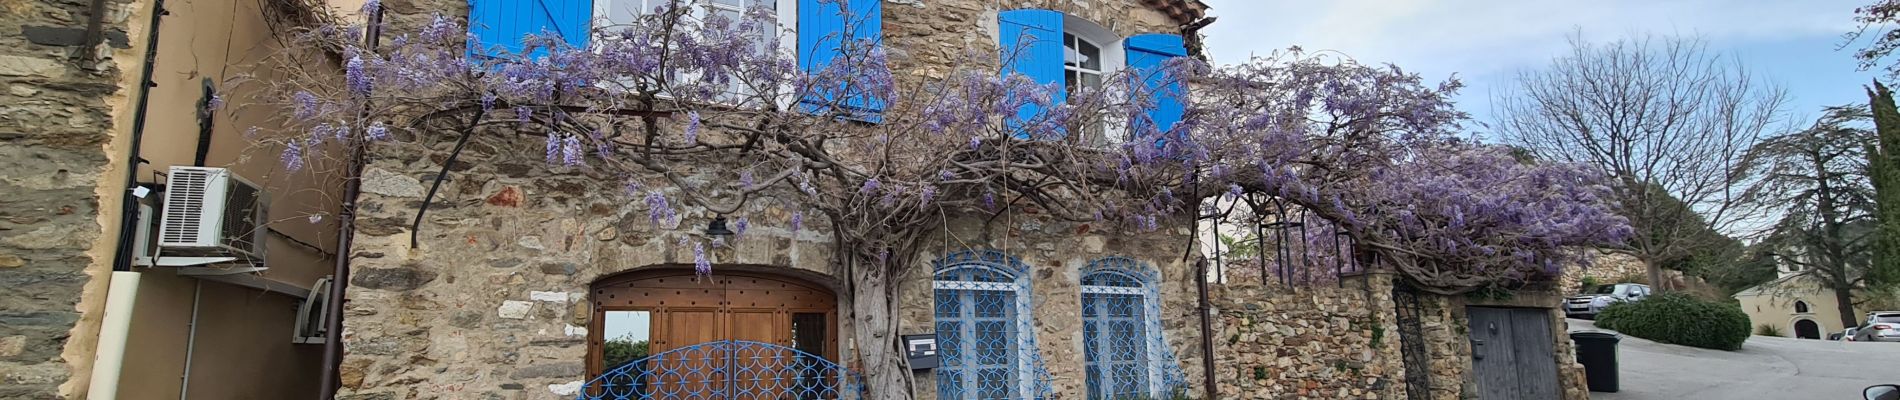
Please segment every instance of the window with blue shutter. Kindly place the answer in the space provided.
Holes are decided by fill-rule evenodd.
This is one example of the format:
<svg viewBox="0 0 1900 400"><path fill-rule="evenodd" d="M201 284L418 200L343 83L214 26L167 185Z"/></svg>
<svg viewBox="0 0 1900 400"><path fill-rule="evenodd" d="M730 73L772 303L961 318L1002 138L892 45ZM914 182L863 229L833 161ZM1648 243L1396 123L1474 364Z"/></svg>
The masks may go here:
<svg viewBox="0 0 1900 400"><path fill-rule="evenodd" d="M1004 74L1014 73L1023 75L1042 85L1060 87L1064 81L1063 14L1057 11L1034 9L1001 11L998 16L999 26L999 45ZM1044 111L1033 104L1026 104L1019 109L1017 115L1019 121L1031 120ZM1060 89L1050 93L1052 105L1066 101L1066 93ZM1018 133L1016 137L1026 139L1026 133Z"/></svg>
<svg viewBox="0 0 1900 400"><path fill-rule="evenodd" d="M814 74L841 62L845 65L862 65L860 60L851 60L846 57L865 57L869 55L868 49L856 48L848 55L845 46L848 42L855 46L870 45L874 48L882 45L882 2L877 0L799 0L797 21L798 57L801 69ZM837 111L857 119L876 122L884 107L884 102L861 87L843 86L816 89L801 101L806 111L817 113L829 113L833 104L844 109ZM849 71L850 76L877 72L875 71Z"/></svg>
<svg viewBox="0 0 1900 400"><path fill-rule="evenodd" d="M593 9L592 0L470 0L470 33L476 38L470 45L472 55L496 55L504 53L519 53L524 50L523 37L532 34L557 34L574 47L584 47L587 43Z"/></svg>
<svg viewBox="0 0 1900 400"><path fill-rule="evenodd" d="M1174 34L1151 33L1133 36L1125 39L1126 63L1131 73L1135 73L1153 96L1153 105L1143 117L1131 122L1132 136L1139 137L1157 133L1165 133L1181 120L1184 110L1185 82L1163 67L1169 59L1184 56L1186 51L1182 37Z"/></svg>

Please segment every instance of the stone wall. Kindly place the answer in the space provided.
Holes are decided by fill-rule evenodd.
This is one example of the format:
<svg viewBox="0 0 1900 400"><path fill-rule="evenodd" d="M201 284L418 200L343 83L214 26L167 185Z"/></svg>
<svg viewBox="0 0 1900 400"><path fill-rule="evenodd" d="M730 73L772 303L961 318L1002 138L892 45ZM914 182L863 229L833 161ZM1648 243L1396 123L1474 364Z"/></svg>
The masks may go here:
<svg viewBox="0 0 1900 400"><path fill-rule="evenodd" d="M532 151L499 151L519 144L488 136L474 142L458 163L465 162L438 196L420 233L407 228L427 183L440 165L433 156L451 143L425 141L383 144L366 170L346 321L345 398L448 398L490 396L509 398L562 398L584 377L587 288L599 278L647 268L691 265L692 248L678 246L678 240L705 241L699 230L711 216L701 209L683 208L679 225L653 226L644 203L628 200L621 185L584 169L546 166ZM932 331L929 266L941 254L962 249L996 249L1030 266L1038 351L1055 393L1080 393L1083 383L1079 273L1090 262L1108 256L1130 257L1157 273L1162 316L1195 316L1192 264L1179 260L1189 245L1185 227L1145 233L1107 226L1057 222L1029 212L991 221L954 217L917 261L919 270L909 274L902 299L903 334ZM830 270L834 244L822 219L812 215L798 233L787 229L794 203L767 199L740 213L752 221L747 233L730 247L710 250L715 270L731 268L812 278L825 286L842 287ZM1182 382L1199 382L1198 319L1163 317L1163 331ZM915 376L924 399L933 398L934 374L925 372ZM693 180L713 179L720 166L709 166ZM421 235L421 246L410 248L410 235ZM768 199L799 198L783 192ZM851 348L849 334L838 345Z"/></svg>
<svg viewBox="0 0 1900 400"><path fill-rule="evenodd" d="M1200 334L1193 263L1180 258L1188 250L1190 233L1183 227L1171 227L1149 233L1107 225L1055 221L1032 212L1009 215L988 224L974 218L953 219L942 236L932 239L944 244L922 254L925 259L961 248L1000 249L1030 267L1034 333L1043 367L1049 374L1053 393L1085 393L1085 363L1081 295L1082 272L1091 262L1113 256L1134 259L1147 272L1156 273L1162 338L1168 350L1164 360L1156 360L1167 374L1174 374L1186 392L1198 395L1201 378ZM930 333L933 329L933 295L928 274L916 274L907 280L903 302L904 334ZM925 372L916 375L921 399L934 399L935 373Z"/></svg>
<svg viewBox="0 0 1900 400"><path fill-rule="evenodd" d="M1345 278L1341 284L1305 287L1229 285L1210 294L1219 312L1215 352L1220 393L1226 398L1397 399L1405 398L1404 372L1389 275L1363 275Z"/></svg>
<svg viewBox="0 0 1900 400"><path fill-rule="evenodd" d="M109 42L95 49L80 47L79 34L86 27L89 1L13 1L0 8L0 105L0 194L0 265L0 341L0 398L83 398L96 340L99 316L116 238L120 197L125 183L124 148L129 119L128 80L136 77L143 50L146 23L149 18L149 3L124 0L108 0L103 26Z"/></svg>
<svg viewBox="0 0 1900 400"><path fill-rule="evenodd" d="M1406 371L1413 366L1405 362L1393 291L1393 276L1375 273L1346 277L1340 284L1292 287L1245 284L1217 286L1211 297L1218 316L1215 337L1216 376L1223 398L1258 399L1400 399L1407 398ZM1466 306L1528 307L1548 310L1552 320L1553 362L1558 365L1558 384L1565 400L1587 400L1581 365L1574 362L1574 352L1561 311L1554 307L1561 297L1547 288L1530 288L1501 299L1491 299L1418 293L1419 333L1428 361L1424 366L1430 391L1423 398L1449 400L1476 396Z"/></svg>
<svg viewBox="0 0 1900 400"><path fill-rule="evenodd" d="M1601 284L1608 283L1620 283L1626 279L1637 279L1646 280L1646 267L1642 262L1629 255L1617 253L1599 253L1590 265L1578 268L1568 268L1564 270L1557 287L1566 294L1579 293L1586 288L1582 288L1582 281L1587 277Z"/></svg>

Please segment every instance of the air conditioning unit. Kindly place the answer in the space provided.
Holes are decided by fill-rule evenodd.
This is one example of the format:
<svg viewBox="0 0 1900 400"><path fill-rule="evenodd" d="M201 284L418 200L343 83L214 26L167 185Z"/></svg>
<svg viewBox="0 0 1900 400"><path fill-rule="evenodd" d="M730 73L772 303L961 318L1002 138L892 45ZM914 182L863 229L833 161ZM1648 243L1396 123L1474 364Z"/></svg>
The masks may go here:
<svg viewBox="0 0 1900 400"><path fill-rule="evenodd" d="M320 344L325 343L327 330L329 289L331 278L325 277L319 279L313 286L299 308L292 339L293 344Z"/></svg>
<svg viewBox="0 0 1900 400"><path fill-rule="evenodd" d="M224 168L175 166L169 169L157 241L158 249L157 266L190 266L228 262L261 260L264 255L268 203L266 195L258 186L242 179Z"/></svg>

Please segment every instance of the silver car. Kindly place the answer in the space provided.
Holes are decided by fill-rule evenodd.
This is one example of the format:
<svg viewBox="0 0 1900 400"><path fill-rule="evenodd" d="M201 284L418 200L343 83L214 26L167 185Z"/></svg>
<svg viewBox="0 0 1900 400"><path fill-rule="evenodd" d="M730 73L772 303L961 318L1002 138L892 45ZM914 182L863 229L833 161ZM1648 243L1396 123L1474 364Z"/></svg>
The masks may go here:
<svg viewBox="0 0 1900 400"><path fill-rule="evenodd" d="M1583 294L1566 298L1563 308L1567 316L1574 318L1589 318L1594 319L1595 315L1612 304L1631 301L1639 301L1650 294L1650 288L1644 284L1624 283L1598 286Z"/></svg>
<svg viewBox="0 0 1900 400"><path fill-rule="evenodd" d="M1878 311L1869 313L1866 321L1856 332L1852 340L1859 342L1900 342L1900 311Z"/></svg>

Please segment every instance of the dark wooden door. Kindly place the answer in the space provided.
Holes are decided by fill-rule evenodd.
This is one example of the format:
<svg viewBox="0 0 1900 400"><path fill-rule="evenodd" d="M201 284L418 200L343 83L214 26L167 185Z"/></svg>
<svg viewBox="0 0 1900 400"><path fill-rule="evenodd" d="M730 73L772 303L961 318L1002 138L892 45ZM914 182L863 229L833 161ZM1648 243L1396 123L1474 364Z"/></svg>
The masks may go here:
<svg viewBox="0 0 1900 400"><path fill-rule="evenodd" d="M1560 396L1556 358L1548 310L1515 308L1468 307L1469 335L1472 344L1474 372L1480 399L1554 399Z"/></svg>
<svg viewBox="0 0 1900 400"><path fill-rule="evenodd" d="M800 356L787 348L834 360L836 356L836 299L828 290L790 278L760 274L726 273L699 277L689 270L664 270L610 277L593 285L593 318L590 323L589 376L597 376L627 360L606 360L607 332L644 339L646 351L640 355L652 355L715 341L746 341L767 343L776 346L723 346L715 356L698 353L688 357L663 358L640 368L689 372L660 374L681 379L648 379L642 391L650 393L725 393L731 399L775 399L793 389ZM625 314L639 314L634 326L607 326L608 321L629 321Z"/></svg>
<svg viewBox="0 0 1900 400"><path fill-rule="evenodd" d="M1821 335L1819 325L1811 320L1803 319L1795 322L1794 329L1796 338L1807 339L1820 339Z"/></svg>

